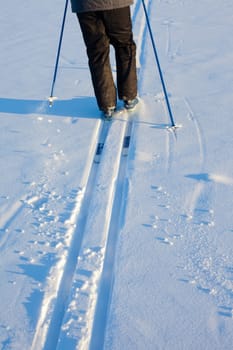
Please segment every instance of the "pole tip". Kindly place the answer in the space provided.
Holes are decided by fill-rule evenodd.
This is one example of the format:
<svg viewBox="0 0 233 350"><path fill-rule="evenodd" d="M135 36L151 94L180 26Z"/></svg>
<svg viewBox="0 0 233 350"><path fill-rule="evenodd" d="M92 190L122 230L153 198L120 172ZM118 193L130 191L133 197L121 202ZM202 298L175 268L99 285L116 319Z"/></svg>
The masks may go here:
<svg viewBox="0 0 233 350"><path fill-rule="evenodd" d="M49 107L52 107L54 100L57 100L57 97L51 96L48 98L49 103Z"/></svg>
<svg viewBox="0 0 233 350"><path fill-rule="evenodd" d="M182 128L182 124L173 124L175 125L167 126L168 131L169 130L170 130L174 131L180 128Z"/></svg>

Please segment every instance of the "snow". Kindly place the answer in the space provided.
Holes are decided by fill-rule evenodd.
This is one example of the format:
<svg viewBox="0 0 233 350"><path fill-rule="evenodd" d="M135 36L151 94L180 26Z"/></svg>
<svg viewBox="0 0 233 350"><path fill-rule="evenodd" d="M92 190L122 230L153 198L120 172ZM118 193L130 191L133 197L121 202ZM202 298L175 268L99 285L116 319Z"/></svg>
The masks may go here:
<svg viewBox="0 0 233 350"><path fill-rule="evenodd" d="M175 121L180 127L175 130L169 129L170 122L141 3L137 0L132 8L132 14L137 51L140 105L132 115L122 111L116 115L113 122L103 124L96 104L90 79L85 50L76 17L68 9L55 92L56 99L51 109L48 104L64 6L64 1L56 0L56 7L48 0L44 6L26 1L15 0L14 5L5 2L0 18L1 47L0 64L1 77L0 94L0 252L1 256L0 269L0 335L1 349L67 349L113 350L186 349L232 349L233 337L233 240L232 202L233 182L232 145L232 116L233 46L232 39L233 5L231 0L195 2L191 0L145 0Z"/></svg>

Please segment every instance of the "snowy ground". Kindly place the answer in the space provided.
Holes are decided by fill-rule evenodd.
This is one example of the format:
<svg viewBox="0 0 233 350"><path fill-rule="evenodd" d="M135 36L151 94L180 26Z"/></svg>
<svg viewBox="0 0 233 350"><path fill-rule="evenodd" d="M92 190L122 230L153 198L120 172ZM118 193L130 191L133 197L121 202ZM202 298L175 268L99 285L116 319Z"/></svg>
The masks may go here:
<svg viewBox="0 0 233 350"><path fill-rule="evenodd" d="M64 1L39 3L15 0L13 4L5 2L0 17L1 50L0 61L1 82L0 89L0 252L1 256L0 269L0 335L1 349L66 350L76 349L107 350L140 350L233 349L233 159L232 117L233 47L232 37L233 5L232 0L145 0L147 7L176 123L183 125L174 133L166 128L170 123L166 110L159 78L140 0L136 0L132 10L135 38L138 49L138 71L141 106L130 117L121 112L112 123L105 124L101 121L91 85L85 50L75 16L68 11L55 94L59 98L50 109L46 100L50 92L61 22L64 9ZM105 143L101 154L95 152Z"/></svg>

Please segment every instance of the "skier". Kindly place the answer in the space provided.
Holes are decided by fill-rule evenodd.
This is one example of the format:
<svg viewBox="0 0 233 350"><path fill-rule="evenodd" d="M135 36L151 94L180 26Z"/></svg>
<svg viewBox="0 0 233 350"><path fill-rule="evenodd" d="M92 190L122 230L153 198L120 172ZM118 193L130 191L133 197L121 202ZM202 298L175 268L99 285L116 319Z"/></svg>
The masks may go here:
<svg viewBox="0 0 233 350"><path fill-rule="evenodd" d="M124 100L124 105L126 109L133 109L139 101L137 97L136 53L136 46L133 40L132 25L130 10L130 6L134 0L71 0L72 12L76 13L78 18L84 41L86 46L93 86L98 106L105 118L110 118L116 109L117 99L117 93L120 100ZM114 82L109 58L110 44L114 47L115 53L117 72L117 90Z"/></svg>

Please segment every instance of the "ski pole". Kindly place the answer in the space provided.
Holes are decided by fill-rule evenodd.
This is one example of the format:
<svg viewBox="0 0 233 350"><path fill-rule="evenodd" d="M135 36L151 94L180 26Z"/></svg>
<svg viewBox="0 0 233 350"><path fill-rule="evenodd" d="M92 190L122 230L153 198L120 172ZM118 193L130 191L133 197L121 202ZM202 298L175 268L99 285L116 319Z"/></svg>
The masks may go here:
<svg viewBox="0 0 233 350"><path fill-rule="evenodd" d="M60 35L59 42L56 59L54 72L52 84L50 96L48 100L49 100L49 106L51 107L53 103L53 101L57 98L53 96L53 93L54 89L57 73L59 60L61 48L63 36L64 29L66 17L67 10L68 4L68 0L66 0L64 12L61 29Z"/></svg>
<svg viewBox="0 0 233 350"><path fill-rule="evenodd" d="M148 14L144 0L142 0L142 2L146 19L147 24L150 36L153 49L158 69L161 82L163 90L167 108L171 123L171 127L175 127L175 123L173 118L172 111L170 105L166 88L165 83L162 72L158 56L154 38L151 27Z"/></svg>

